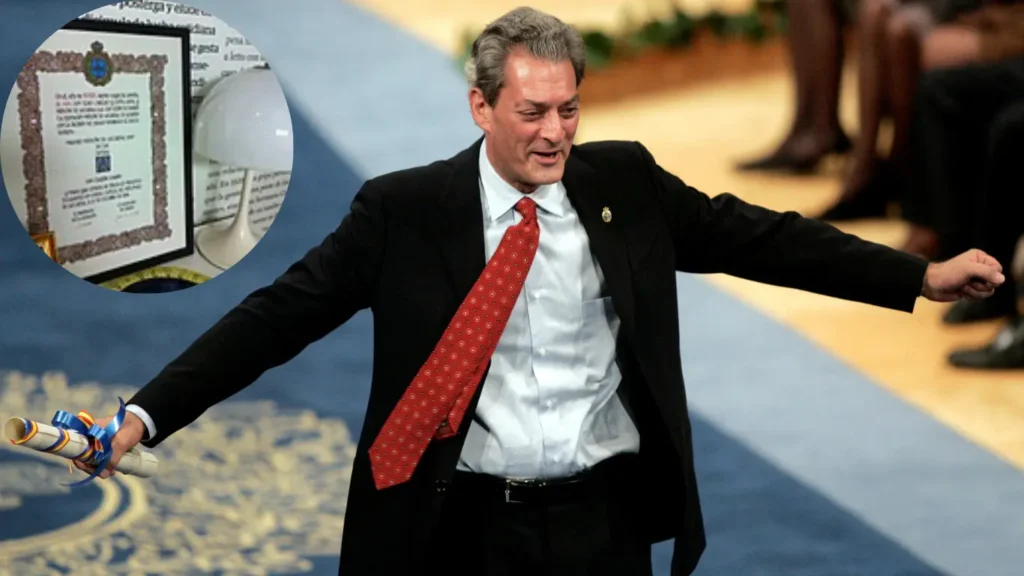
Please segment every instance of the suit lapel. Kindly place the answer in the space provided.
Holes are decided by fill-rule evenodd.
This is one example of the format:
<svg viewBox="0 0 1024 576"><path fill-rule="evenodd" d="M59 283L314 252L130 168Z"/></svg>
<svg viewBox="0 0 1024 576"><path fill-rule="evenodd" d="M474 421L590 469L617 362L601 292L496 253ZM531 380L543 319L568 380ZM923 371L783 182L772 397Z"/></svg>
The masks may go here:
<svg viewBox="0 0 1024 576"><path fill-rule="evenodd" d="M457 299L453 313L486 267L486 254L484 238L482 206L480 197L478 160L482 139L453 158L455 169L452 179L440 199L439 214L434 220L443 260L449 272Z"/></svg>
<svg viewBox="0 0 1024 576"><path fill-rule="evenodd" d="M570 154L563 179L567 194L587 234L592 252L596 258L604 275L609 294L625 329L631 334L633 327L633 291L631 270L624 226L629 222L629 207L623 200L626 196L614 192L606 183L602 182L591 166L578 159L576 154Z"/></svg>

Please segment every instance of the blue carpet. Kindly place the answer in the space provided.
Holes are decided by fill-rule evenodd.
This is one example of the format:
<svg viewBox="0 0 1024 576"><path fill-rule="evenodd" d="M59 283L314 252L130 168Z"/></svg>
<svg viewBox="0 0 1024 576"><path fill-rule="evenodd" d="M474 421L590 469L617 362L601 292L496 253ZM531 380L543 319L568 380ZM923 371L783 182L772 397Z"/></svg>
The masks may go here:
<svg viewBox="0 0 1024 576"><path fill-rule="evenodd" d="M684 361L691 390L698 469L710 545L699 575L998 575L1019 573L1021 523L1013 520L1024 499L1019 473L886 394L803 339L701 281L681 277ZM285 11L279 3L261 0L248 3L197 2L241 30L273 63L293 107L296 153L291 187L277 219L253 253L217 280L177 294L125 295L90 286L51 265L24 234L9 206L1 205L0 370L0 419L16 414L46 419L55 409L105 408L143 383L249 291L268 282L337 225L363 178L452 153L474 136L456 74L444 57L361 11L332 0L314 0L316 12ZM0 565L28 571L45 564L61 572L127 573L134 564L153 574L192 572L235 574L280 573L335 574L351 453L368 397L371 348L369 315L364 313L171 439L157 451L166 467L157 479L109 482L68 493L58 464L0 447L0 511L17 521L0 526ZM90 2L15 0L0 7L0 20L20 23L0 38L0 82L9 86L32 49L65 20L94 7ZM669 543L655 548L656 574L668 574ZM892 430L908 441L883 441ZM341 91L333 84L339 77L350 83ZM858 469L841 465L850 453ZM399 78L413 79L404 91Z"/></svg>

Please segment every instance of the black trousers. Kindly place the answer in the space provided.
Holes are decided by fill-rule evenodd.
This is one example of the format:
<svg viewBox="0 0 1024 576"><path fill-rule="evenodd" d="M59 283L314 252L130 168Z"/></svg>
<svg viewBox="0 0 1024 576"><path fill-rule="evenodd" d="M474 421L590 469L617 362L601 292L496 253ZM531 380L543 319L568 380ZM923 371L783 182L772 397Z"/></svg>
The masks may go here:
<svg viewBox="0 0 1024 576"><path fill-rule="evenodd" d="M440 520L434 531L423 573L474 576L538 575L545 576L647 576L652 574L651 545L643 540L641 512L634 503L636 493L630 456L617 456L598 465L575 484L510 491L507 503L500 479L459 473L448 488Z"/></svg>
<svg viewBox="0 0 1024 576"><path fill-rule="evenodd" d="M1022 172L1019 163L1005 164L995 142L1000 137L993 134L997 118L1011 105L1024 98L1024 59L930 71L923 76L917 91L910 135L911 141L909 163L903 203L903 217L910 222L930 228L938 234L942 249L938 259L949 258L982 243L993 247L1003 239L986 236L994 230L1011 230L1019 219L1019 212L992 213L998 203L978 201L982 195L996 194Z"/></svg>
<svg viewBox="0 0 1024 576"><path fill-rule="evenodd" d="M1004 271L1008 271L1020 239L1024 232L1024 93L1019 100L1001 110L992 123L986 148L987 158L984 176L979 188L978 205L974 234L980 247L1004 265ZM1017 298L1017 283L1012 274L1005 274L1006 283L998 289L995 297L1015 302ZM1016 308L1011 304L1008 308Z"/></svg>

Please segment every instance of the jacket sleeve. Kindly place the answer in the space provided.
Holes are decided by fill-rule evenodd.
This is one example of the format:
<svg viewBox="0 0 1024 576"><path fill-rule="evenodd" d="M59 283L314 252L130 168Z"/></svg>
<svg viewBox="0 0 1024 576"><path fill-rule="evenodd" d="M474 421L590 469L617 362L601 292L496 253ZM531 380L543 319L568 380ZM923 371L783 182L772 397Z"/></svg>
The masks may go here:
<svg viewBox="0 0 1024 576"><path fill-rule="evenodd" d="M816 219L806 218L795 212L778 212L748 203L731 194L722 194L711 198L660 167L646 148L637 143L672 238L678 271L696 273L722 273L762 283L791 288L912 313L922 290L927 261L880 244L861 239Z"/></svg>
<svg viewBox="0 0 1024 576"><path fill-rule="evenodd" d="M128 402L141 408L154 422L157 435L142 442L147 448L156 446L173 433L194 421L209 408L242 390L268 370L289 361L311 343L321 338L373 303L386 233L382 195L368 183L356 195L349 213L337 228L272 283L253 292L218 321L166 367Z"/></svg>

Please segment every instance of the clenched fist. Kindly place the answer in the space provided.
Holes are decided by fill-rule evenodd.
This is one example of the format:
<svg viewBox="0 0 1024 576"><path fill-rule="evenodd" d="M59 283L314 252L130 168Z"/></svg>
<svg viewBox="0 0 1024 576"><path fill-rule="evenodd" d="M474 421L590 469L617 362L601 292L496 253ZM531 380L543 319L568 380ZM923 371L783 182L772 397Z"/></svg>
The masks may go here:
<svg viewBox="0 0 1024 576"><path fill-rule="evenodd" d="M965 299L981 299L989 297L1005 280L1000 263L980 250L972 249L948 261L930 264L926 273L921 295L930 300L938 302L950 302Z"/></svg>

